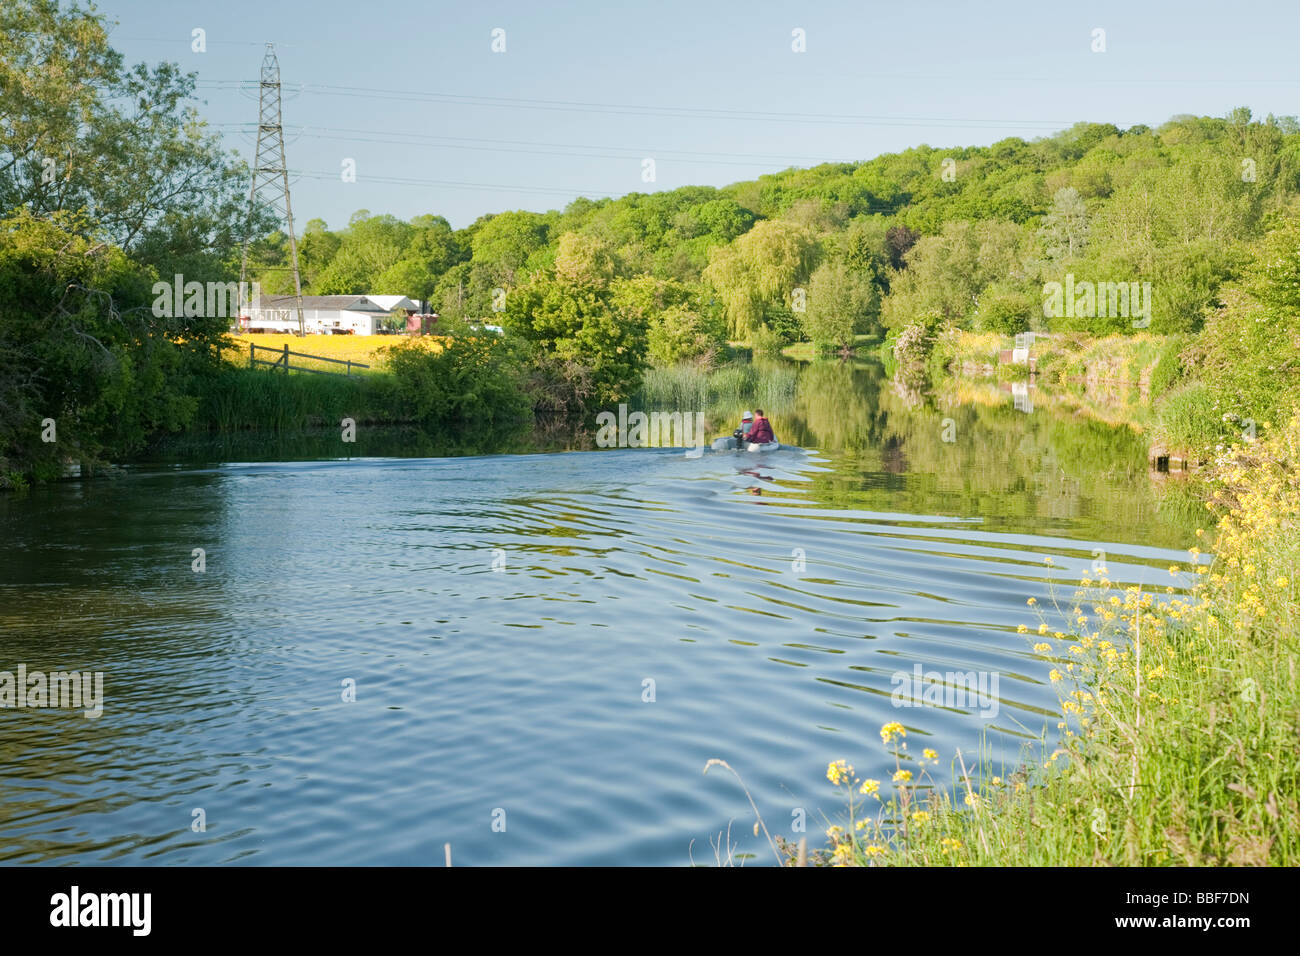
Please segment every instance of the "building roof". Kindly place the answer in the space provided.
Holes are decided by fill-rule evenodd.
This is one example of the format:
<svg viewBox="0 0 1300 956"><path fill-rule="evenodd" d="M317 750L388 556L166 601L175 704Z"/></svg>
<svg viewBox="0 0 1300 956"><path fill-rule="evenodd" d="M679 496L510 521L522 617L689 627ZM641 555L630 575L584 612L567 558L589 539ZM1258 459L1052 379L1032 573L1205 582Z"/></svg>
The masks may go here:
<svg viewBox="0 0 1300 956"><path fill-rule="evenodd" d="M418 311L417 303L405 296L397 295L375 295L369 294L364 297L390 311L400 309L411 312Z"/></svg>
<svg viewBox="0 0 1300 956"><path fill-rule="evenodd" d="M393 309L375 301L373 297L354 295L329 295L325 296L302 296L302 305L303 309L322 310L333 310L387 315ZM261 310L271 310L296 309L295 296L262 296L257 303Z"/></svg>

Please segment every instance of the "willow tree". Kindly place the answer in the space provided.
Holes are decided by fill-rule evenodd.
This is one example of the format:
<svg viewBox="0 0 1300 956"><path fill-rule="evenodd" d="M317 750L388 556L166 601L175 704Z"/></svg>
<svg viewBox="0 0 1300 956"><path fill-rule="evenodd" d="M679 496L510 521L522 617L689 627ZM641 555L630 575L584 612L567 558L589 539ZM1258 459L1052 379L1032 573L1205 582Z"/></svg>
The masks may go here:
<svg viewBox="0 0 1300 956"><path fill-rule="evenodd" d="M759 223L729 245L713 250L703 276L724 303L731 336L743 338L753 333L762 323L765 311L772 307L791 307L792 302L801 299L796 292L807 279L816 261L819 249L816 237L807 227L780 220L768 220Z"/></svg>

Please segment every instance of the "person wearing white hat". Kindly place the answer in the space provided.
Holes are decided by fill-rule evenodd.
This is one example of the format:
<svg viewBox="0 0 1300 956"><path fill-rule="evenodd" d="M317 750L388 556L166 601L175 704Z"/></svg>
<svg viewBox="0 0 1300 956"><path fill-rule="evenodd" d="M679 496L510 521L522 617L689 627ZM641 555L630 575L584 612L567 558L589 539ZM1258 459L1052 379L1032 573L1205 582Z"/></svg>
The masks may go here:
<svg viewBox="0 0 1300 956"><path fill-rule="evenodd" d="M741 425L732 433L736 441L736 447L743 448L748 440L748 436L753 424L754 417L751 411L745 410L742 415Z"/></svg>

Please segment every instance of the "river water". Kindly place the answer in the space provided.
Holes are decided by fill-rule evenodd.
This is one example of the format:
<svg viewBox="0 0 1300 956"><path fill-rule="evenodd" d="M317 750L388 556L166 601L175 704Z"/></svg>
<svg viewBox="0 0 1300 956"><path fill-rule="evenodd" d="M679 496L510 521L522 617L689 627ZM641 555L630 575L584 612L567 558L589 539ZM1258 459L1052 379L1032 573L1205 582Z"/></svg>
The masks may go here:
<svg viewBox="0 0 1300 956"><path fill-rule="evenodd" d="M844 808L825 776L827 763L844 757L863 775L887 780L895 764L878 737L883 722L902 721L912 755L935 748L944 780L959 748L1009 771L1034 737L1055 735L1057 696L1020 623L1033 628L1054 587L1067 596L1092 564L1104 562L1115 581L1167 587L1197 520L1178 489L1150 477L1140 439L1042 402L1028 415L995 389L968 388L921 402L872 366L805 369L791 402L769 411L780 438L811 450L755 457L634 449L408 459L358 445L348 460L157 462L112 479L54 484L0 500L0 670L103 672L103 715L36 707L0 709L0 862L442 865L447 842L456 864L714 864L720 833L734 859L773 862L737 780L705 762L724 758L743 778L772 832L797 840L802 818L813 846ZM898 708L890 694L915 668L996 676L996 700ZM719 432L736 409L710 415Z"/></svg>

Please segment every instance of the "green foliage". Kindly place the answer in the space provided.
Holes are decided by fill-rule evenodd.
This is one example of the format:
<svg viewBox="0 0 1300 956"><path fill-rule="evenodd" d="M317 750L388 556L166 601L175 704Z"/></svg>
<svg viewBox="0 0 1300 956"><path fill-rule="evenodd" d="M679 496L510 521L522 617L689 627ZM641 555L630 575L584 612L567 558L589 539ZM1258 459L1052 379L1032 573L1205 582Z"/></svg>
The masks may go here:
<svg viewBox="0 0 1300 956"><path fill-rule="evenodd" d="M1026 235L1013 223L992 219L984 222L948 222L940 235L921 238L907 255L907 268L894 279L882 310L882 320L887 328L900 328L916 321L921 316L931 312L967 327L974 313L982 290L992 283L1023 275Z"/></svg>
<svg viewBox="0 0 1300 956"><path fill-rule="evenodd" d="M271 369L226 365L201 381L198 412L191 427L193 431L233 432L248 429L278 433L289 433L313 427L338 427L343 418L351 418L358 423L413 421L415 417L395 399L392 377L383 374L347 377L307 374L288 374Z"/></svg>
<svg viewBox="0 0 1300 956"><path fill-rule="evenodd" d="M658 364L666 365L689 359L714 357L725 347L725 323L718 312L696 311L684 305L673 305L655 313L649 325L648 344L650 357Z"/></svg>
<svg viewBox="0 0 1300 956"><path fill-rule="evenodd" d="M1072 260L1081 254L1087 243L1088 229L1087 208L1077 189L1065 186L1054 194L1051 210L1044 219L1040 233L1044 242L1047 257L1052 260Z"/></svg>
<svg viewBox="0 0 1300 956"><path fill-rule="evenodd" d="M48 478L70 459L89 465L138 452L154 433L181 429L195 414L199 382L217 368L220 344L229 320L224 315L165 320L152 315L150 286L160 276L184 275L187 281L227 281L246 222L247 175L199 120L190 103L195 80L172 64L128 67L108 45L107 24L93 8L44 0L12 0L0 7L0 92L5 122L0 123L0 461L7 470ZM53 420L56 441L41 441L45 419ZM269 219L260 210L250 225L264 232Z"/></svg>
<svg viewBox="0 0 1300 956"><path fill-rule="evenodd" d="M1150 377L1150 391L1152 395L1163 395L1172 389L1188 373L1182 361L1182 353L1187 348L1188 336L1175 335L1168 338L1161 350Z"/></svg>
<svg viewBox="0 0 1300 956"><path fill-rule="evenodd" d="M1004 281L990 285L981 294L973 314L973 325L976 331L999 333L1005 335L1012 335L1033 329L1041 317L1041 298L1035 291L1013 283Z"/></svg>
<svg viewBox="0 0 1300 956"><path fill-rule="evenodd" d="M556 281L538 276L533 282L509 294L503 322L510 334L532 343L543 353L556 359L588 370L592 388L590 400L602 405L618 402L635 389L644 366L647 346L647 322L635 309L619 308L613 303L611 292Z"/></svg>
<svg viewBox="0 0 1300 956"><path fill-rule="evenodd" d="M188 375L215 363L215 353L178 323L161 324L145 308L151 274L117 248L102 249L79 235L80 224L62 212L41 220L24 211L0 223L0 410L0 457L45 473L59 460L76 459L90 462L139 450L153 430L174 430L187 423L197 403L185 390ZM57 441L42 442L43 420L53 419Z"/></svg>
<svg viewBox="0 0 1300 956"><path fill-rule="evenodd" d="M806 281L818 253L816 238L809 227L778 220L762 221L730 245L714 250L703 276L725 305L731 334L739 338L753 332L769 316L764 315L769 309L790 308L794 290Z"/></svg>
<svg viewBox="0 0 1300 956"><path fill-rule="evenodd" d="M125 66L122 56L108 45L108 25L93 7L74 2L62 5L48 0L7 0L0 8L0 98L4 120L0 127L0 215L22 206L43 219L61 212L78 214L76 229L99 240L107 240L157 265L164 276L178 271L194 275L215 270L244 232L247 181L243 168L231 163L218 135L208 131L190 105L195 79L172 64ZM265 226L266 218L260 215L252 225Z"/></svg>
<svg viewBox="0 0 1300 956"><path fill-rule="evenodd" d="M1220 431L1238 431L1237 423L1248 420L1278 424L1300 397L1300 251L1300 217L1290 217L1260 242L1240 284L1222 292L1222 305L1212 312L1205 329L1188 356L1212 413L1221 420Z"/></svg>
<svg viewBox="0 0 1300 956"><path fill-rule="evenodd" d="M457 230L438 215L399 219L360 211L339 231L310 219L297 243L306 293L398 293L429 301L454 339L445 358L403 358L405 379L435 393L411 404L436 427L497 427L456 396L526 393L543 416L617 401L634 391L647 363L712 362L728 338L749 340L760 355L807 336L819 347L851 346L856 334L890 330L888 361L923 369L940 327L1006 335L1026 329L1133 335L1132 315L1087 315L1043 321L1043 284L1065 280L1151 283L1152 333L1190 335L1180 361L1163 354L1151 369L1153 387L1206 398L1219 417L1268 419L1295 393L1300 242L1288 214L1300 197L1300 122L1238 110L1223 118L1178 116L1156 129L1083 123L1045 139L939 150L923 146L861 162L792 169L721 189L700 186L571 203L561 212L502 211ZM27 209L3 222L0 253L0 470L55 468L60 457L129 455L154 433L179 428L216 393L234 395L215 359L226 318L215 316L166 327L148 317L149 286L158 276L229 280L248 226L252 274L266 293L291 292L289 239L262 209L247 223L243 208L248 172L229 158L189 106L194 81L171 64L126 69L94 9L42 0L10 0L0 11L0 97L0 210ZM508 327L507 340L480 354L467 328L488 320ZM32 422L57 417L60 446L33 443ZM277 403L305 385L266 385L281 390ZM458 377L465 385L431 382L434 373Z"/></svg>
<svg viewBox="0 0 1300 956"><path fill-rule="evenodd" d="M508 341L490 333L460 336L446 341L441 349L431 349L414 340L404 341L386 349L388 369L394 380L395 397L411 418L433 432L490 433L517 428L531 423L532 404L526 392L522 360Z"/></svg>
<svg viewBox="0 0 1300 956"><path fill-rule="evenodd" d="M798 372L788 364L764 362L754 363L728 363L711 371L696 363L684 363L647 370L634 402L642 408L660 408L684 410L703 410L722 406L728 409L728 416L738 418L740 409L761 407L769 411L787 409L795 396Z"/></svg>
<svg viewBox="0 0 1300 956"><path fill-rule="evenodd" d="M1163 334L1196 332L1223 285L1240 275L1250 244L1269 229L1270 217L1300 194L1300 124L1289 118L1251 119L1246 109L1223 118L1179 116L1157 129L1084 123L1033 143L1012 137L988 147L937 150L924 146L862 162L794 169L720 189L696 187L598 200L577 199L561 212L489 215L456 232L434 217L381 225L362 215L340 234L309 230L302 243L309 291L385 291L430 298L441 313L480 323L491 313L493 289L517 290L538 273L596 292L641 276L678 283L690 293L676 304L699 316L706 301L721 305L731 339L757 338L765 349L802 335L842 338L843 329L820 330L828 315L802 315L814 326L794 329L787 313L819 264L841 262L853 276L863 300L879 297L882 324L897 330L932 312L964 329L1008 334L1026 329L1132 334L1134 316L1087 314L1043 320L1042 286L1071 274L1080 282L1151 283L1151 330ZM680 311L657 322L655 360L699 351L699 324ZM855 332L874 332L876 306L856 311ZM287 242L272 235L264 240L269 258L283 266ZM263 287L276 292L285 272L266 272ZM683 344L672 347L670 329L679 329Z"/></svg>
<svg viewBox="0 0 1300 956"><path fill-rule="evenodd" d="M853 271L841 261L826 262L814 272L809 283L806 310L801 318L804 334L819 348L851 348L856 332L874 330L879 314L879 288L863 273Z"/></svg>
<svg viewBox="0 0 1300 956"><path fill-rule="evenodd" d="M1173 449L1203 452L1227 436L1226 424L1218 411L1211 388L1203 382L1193 381L1178 387L1163 396L1157 410L1157 421L1161 438Z"/></svg>

